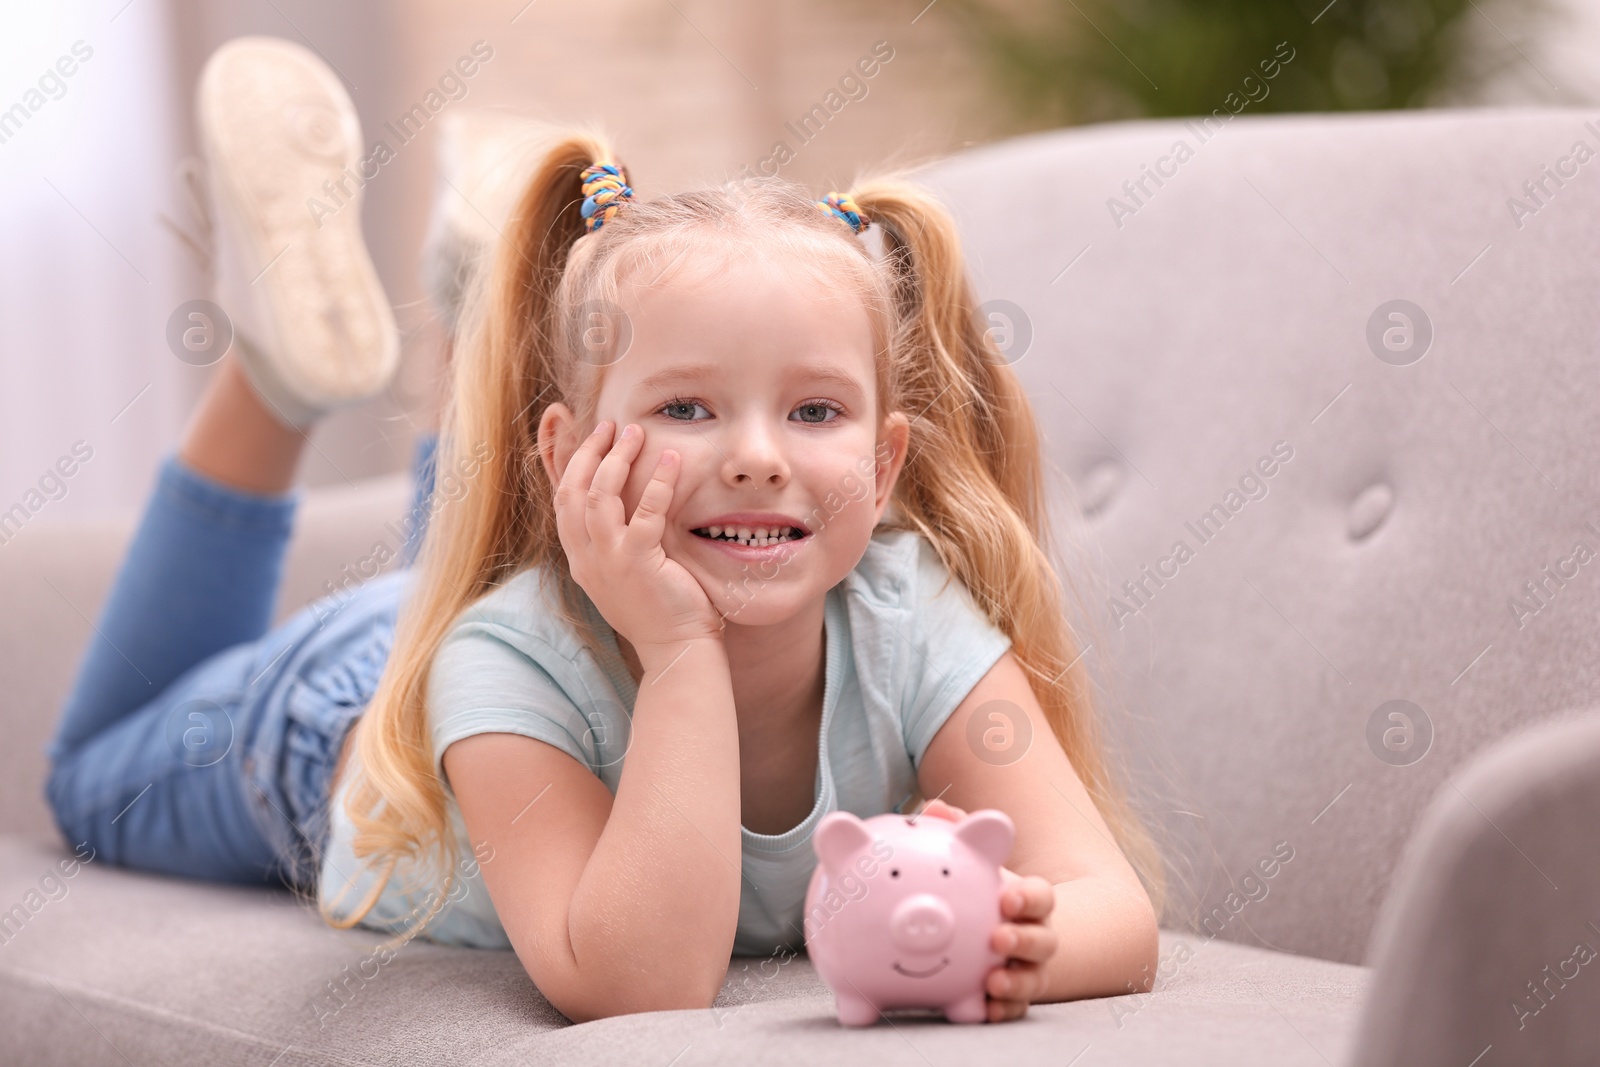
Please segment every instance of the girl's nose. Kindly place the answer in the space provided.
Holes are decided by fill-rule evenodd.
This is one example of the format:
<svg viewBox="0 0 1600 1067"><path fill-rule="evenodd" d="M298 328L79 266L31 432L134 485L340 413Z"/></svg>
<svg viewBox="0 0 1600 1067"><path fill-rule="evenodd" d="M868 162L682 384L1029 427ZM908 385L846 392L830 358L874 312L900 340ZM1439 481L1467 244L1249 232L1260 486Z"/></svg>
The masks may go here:
<svg viewBox="0 0 1600 1067"><path fill-rule="evenodd" d="M768 427L747 423L742 425L733 425L723 441L717 443L725 459L724 475L729 484L782 486L790 479L789 467L782 444Z"/></svg>

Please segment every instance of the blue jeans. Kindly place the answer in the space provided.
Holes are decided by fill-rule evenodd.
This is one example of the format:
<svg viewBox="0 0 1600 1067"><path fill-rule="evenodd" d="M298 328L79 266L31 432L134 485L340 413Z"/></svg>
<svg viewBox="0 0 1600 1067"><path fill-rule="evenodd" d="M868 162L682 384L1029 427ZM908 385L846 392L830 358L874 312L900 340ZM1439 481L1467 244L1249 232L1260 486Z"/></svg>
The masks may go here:
<svg viewBox="0 0 1600 1067"><path fill-rule="evenodd" d="M275 627L270 624L299 494L268 496L240 492L206 478L169 456L159 471L157 483L100 618L46 753L51 767L45 792L60 831L71 844L85 842L111 863L196 878L235 883L280 883L299 890L314 888L326 835L331 775L345 736L370 700L386 660L410 572L404 567L333 592ZM409 563L421 538L432 488L435 442L427 437L417 447L415 501L400 544L387 551Z"/></svg>

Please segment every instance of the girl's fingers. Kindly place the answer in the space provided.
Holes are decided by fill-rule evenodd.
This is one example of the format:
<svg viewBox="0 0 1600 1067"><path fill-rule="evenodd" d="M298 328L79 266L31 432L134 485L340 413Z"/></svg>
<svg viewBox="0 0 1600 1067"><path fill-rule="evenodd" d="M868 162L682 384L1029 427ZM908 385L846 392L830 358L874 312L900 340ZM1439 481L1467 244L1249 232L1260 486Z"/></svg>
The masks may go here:
<svg viewBox="0 0 1600 1067"><path fill-rule="evenodd" d="M997 1000L1030 1002L1043 993L1046 981L1042 966L1034 963L1013 963L1007 966L993 968L986 977L985 988L989 996Z"/></svg>
<svg viewBox="0 0 1600 1067"><path fill-rule="evenodd" d="M641 446L642 432L630 423L623 431L598 465L586 496L585 521L589 535L596 542L610 548L623 535L626 516L620 494L626 482L633 459Z"/></svg>
<svg viewBox="0 0 1600 1067"><path fill-rule="evenodd" d="M587 490L601 461L613 442L614 424L607 419L598 423L588 437L583 441L570 459L560 484L571 485L581 493Z"/></svg>
<svg viewBox="0 0 1600 1067"><path fill-rule="evenodd" d="M1055 904L1054 888L1048 880L1038 876L1026 876L1005 885L1001 895L1002 918L1009 920L1025 920L1042 921L1048 917Z"/></svg>
<svg viewBox="0 0 1600 1067"><path fill-rule="evenodd" d="M991 948L996 952L1006 957L1036 963L1044 963L1053 956L1058 946L1058 935L1052 927L1038 923L1001 923L992 935Z"/></svg>
<svg viewBox="0 0 1600 1067"><path fill-rule="evenodd" d="M586 547L589 539L583 515L585 497L604 450L611 443L612 423L602 420L582 443L569 460L558 485L555 496L558 529L569 551Z"/></svg>
<svg viewBox="0 0 1600 1067"><path fill-rule="evenodd" d="M664 532L666 513L671 501L679 468L679 454L673 450L664 450L659 458L654 475L643 491L624 535L628 547L633 550L641 550L659 544Z"/></svg>

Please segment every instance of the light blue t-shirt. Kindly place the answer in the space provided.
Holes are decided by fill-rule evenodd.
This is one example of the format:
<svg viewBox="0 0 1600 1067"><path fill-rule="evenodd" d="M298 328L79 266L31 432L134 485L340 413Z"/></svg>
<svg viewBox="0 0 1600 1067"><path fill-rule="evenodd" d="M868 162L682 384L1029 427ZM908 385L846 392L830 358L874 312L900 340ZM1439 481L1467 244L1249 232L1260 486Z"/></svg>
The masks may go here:
<svg viewBox="0 0 1600 1067"><path fill-rule="evenodd" d="M878 530L854 571L825 594L825 682L813 809L798 825L778 835L757 834L741 826L743 876L735 955L760 955L803 946L802 917L805 892L816 861L811 834L825 813L844 809L864 818L895 810L913 793L923 752L946 719L1012 643L978 608L970 592L948 572L929 542L914 530ZM516 733L550 743L592 770L615 795L624 764L637 689L608 624L586 600L606 653L597 659L560 615L555 582L533 568L516 574L463 612L441 646L430 673L428 704L436 771L444 785L461 861L456 889L423 935L437 942L491 948L511 948L482 881L461 815L443 767L443 751L456 740L484 732ZM354 830L343 809L346 787L336 792L318 894L325 904L344 894L332 911L346 915L369 894L376 876L350 850ZM414 923L434 900L424 888L405 894L392 878L361 925L394 933Z"/></svg>

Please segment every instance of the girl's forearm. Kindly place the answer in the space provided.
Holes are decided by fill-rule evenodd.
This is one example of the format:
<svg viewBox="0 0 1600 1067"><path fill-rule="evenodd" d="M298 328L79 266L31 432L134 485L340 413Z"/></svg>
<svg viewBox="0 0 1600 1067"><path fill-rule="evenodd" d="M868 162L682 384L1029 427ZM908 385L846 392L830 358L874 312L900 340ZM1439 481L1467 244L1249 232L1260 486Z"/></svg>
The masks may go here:
<svg viewBox="0 0 1600 1067"><path fill-rule="evenodd" d="M1047 981L1044 993L1034 999L1040 1003L1148 991L1156 972L1159 950L1158 927L1146 895L1125 883L1111 878L1086 878L1054 884L1055 903L1048 920L1058 936L1058 949L1044 966Z"/></svg>
<svg viewBox="0 0 1600 1067"><path fill-rule="evenodd" d="M709 1006L723 983L737 927L741 880L741 801L737 725L726 651L720 639L701 639L663 650L637 649L644 670L632 718L631 740L611 812L576 888L569 913L570 942L580 971L593 976L597 1014Z"/></svg>

